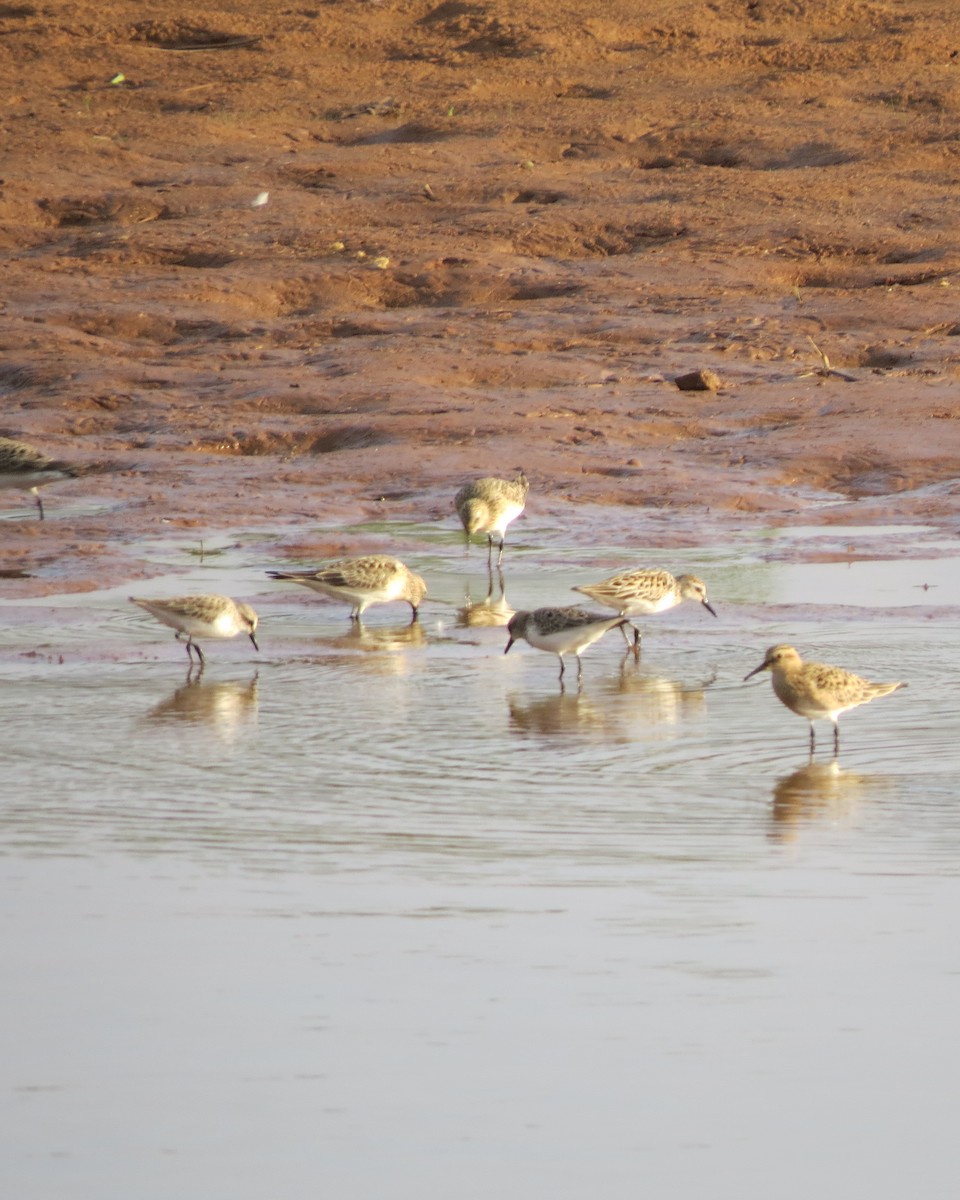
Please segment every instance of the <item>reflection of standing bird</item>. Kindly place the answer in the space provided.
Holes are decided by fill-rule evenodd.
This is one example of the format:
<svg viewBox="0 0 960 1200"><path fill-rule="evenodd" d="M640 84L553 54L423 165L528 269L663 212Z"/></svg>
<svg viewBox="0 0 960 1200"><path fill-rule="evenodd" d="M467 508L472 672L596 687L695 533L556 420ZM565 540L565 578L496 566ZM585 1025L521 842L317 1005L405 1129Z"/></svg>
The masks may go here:
<svg viewBox="0 0 960 1200"><path fill-rule="evenodd" d="M182 640L185 635L188 658L192 659L192 651L196 652L199 665L204 666L205 656L193 639L199 637L206 639L227 639L242 633L249 637L255 649L259 649L255 636L258 620L257 615L249 605L234 602L230 597L214 594L201 594L165 599L143 599L130 597L131 602L143 608L165 625L174 629L176 640Z"/></svg>
<svg viewBox="0 0 960 1200"><path fill-rule="evenodd" d="M486 626L506 626L514 611L508 604L505 593L505 584L502 570L498 565L496 572L498 594L495 599L494 566L488 559L488 587L486 595L482 601L473 601L468 588L466 593L464 606L457 610L458 624L465 627Z"/></svg>
<svg viewBox="0 0 960 1200"><path fill-rule="evenodd" d="M516 612L507 624L509 639L504 653L508 652L516 641L523 638L533 647L557 654L560 660L560 680L563 681L565 665L563 659L565 654L572 653L577 659L579 682L582 677L580 654L609 630L624 624L625 618L608 617L576 607L559 607Z"/></svg>
<svg viewBox="0 0 960 1200"><path fill-rule="evenodd" d="M675 577L666 570L640 568L619 573L599 583L573 588L599 603L616 610L623 616L659 613L675 607L685 599L698 600L713 616L717 615L708 600L706 586L698 576L685 574ZM639 647L641 636L639 630L634 629L634 649ZM623 629L625 640L628 633Z"/></svg>
<svg viewBox="0 0 960 1200"><path fill-rule="evenodd" d="M427 592L426 582L396 558L386 555L370 555L356 558L339 560L315 570L295 571L268 571L268 575L275 580L296 582L331 598L351 604L350 619L359 621L367 606L400 600L408 602L413 611L413 620L417 618L419 606Z"/></svg>
<svg viewBox="0 0 960 1200"><path fill-rule="evenodd" d="M784 705L810 722L810 746L812 751L815 743L814 720L829 719L834 725L834 753L839 749L839 716L844 712L906 686L904 682L874 683L841 668L821 663L804 662L795 648L784 643L768 648L761 664L745 676L745 680L764 670L771 670L774 692Z"/></svg>
<svg viewBox="0 0 960 1200"><path fill-rule="evenodd" d="M529 487L528 481L522 470L514 481L510 481L494 477L485 477L464 486L456 494L454 503L466 534L468 547L470 536L479 533L488 535L488 557L492 557L493 541L498 538L499 544L498 567L502 561L506 527L523 512Z"/></svg>
<svg viewBox="0 0 960 1200"><path fill-rule="evenodd" d="M831 824L849 821L856 811L858 803L868 791L875 798L885 786L885 778L878 776L873 777L842 769L837 758L833 757L829 761L811 762L777 780L772 793L772 836L782 841L792 840L796 836L802 823L820 818L829 820Z"/></svg>
<svg viewBox="0 0 960 1200"><path fill-rule="evenodd" d="M0 488L27 490L34 495L39 513L40 520L44 520L44 509L38 490L40 486L79 476L78 469L62 462L53 460L27 444L7 438L0 438Z"/></svg>
<svg viewBox="0 0 960 1200"><path fill-rule="evenodd" d="M146 715L148 721L182 721L189 724L209 726L224 740L231 741L240 736L244 726L256 719L258 699L258 674L245 684L238 681L204 682L202 672L188 673L186 682L175 689L172 695L152 708Z"/></svg>

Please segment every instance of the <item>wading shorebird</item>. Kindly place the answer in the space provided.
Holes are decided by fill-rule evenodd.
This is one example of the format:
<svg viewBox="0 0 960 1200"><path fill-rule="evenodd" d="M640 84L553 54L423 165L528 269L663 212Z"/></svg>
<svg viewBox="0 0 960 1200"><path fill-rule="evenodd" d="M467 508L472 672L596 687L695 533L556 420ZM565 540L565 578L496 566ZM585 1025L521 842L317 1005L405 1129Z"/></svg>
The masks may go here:
<svg viewBox="0 0 960 1200"><path fill-rule="evenodd" d="M676 606L685 600L696 600L716 618L716 612L708 601L706 586L698 576L686 574L675 576L665 570L639 568L619 573L601 582L573 588L603 605L614 609L626 617L663 612ZM638 653L641 639L640 631L634 626L634 650ZM624 637L630 646L627 630L623 628Z"/></svg>
<svg viewBox="0 0 960 1200"><path fill-rule="evenodd" d="M485 477L464 486L456 494L454 504L466 534L467 547L473 534L486 534L488 542L488 559L492 559L492 552L495 539L499 541L498 567L502 561L505 533L509 524L523 512L530 484L521 470L516 479L511 481L493 477Z"/></svg>
<svg viewBox="0 0 960 1200"><path fill-rule="evenodd" d="M192 664L192 652L196 652L198 662L202 669L206 658L194 638L213 639L227 639L242 633L249 637L255 649L259 650L255 635L258 622L257 613L249 606L219 594L199 594L163 599L129 598L131 602L146 610L159 621L175 630L175 638L179 641L186 639L187 654Z"/></svg>
<svg viewBox="0 0 960 1200"><path fill-rule="evenodd" d="M412 609L413 621L417 619L419 607L427 592L427 586L422 577L409 570L401 561L389 555L370 555L355 558L338 560L314 570L294 571L267 571L268 576L276 580L295 582L334 599L351 605L350 619L360 621L366 608L373 604L382 604L394 601L406 601Z"/></svg>
<svg viewBox="0 0 960 1200"><path fill-rule="evenodd" d="M581 653L611 629L623 625L626 618L605 616L576 607L558 607L516 612L507 625L509 637L504 653L508 652L515 642L522 638L535 648L557 654L560 660L559 678L562 684L565 669L564 654L573 654L577 660L577 683L582 679Z"/></svg>
<svg viewBox="0 0 960 1200"><path fill-rule="evenodd" d="M0 489L17 489L31 492L36 500L40 521L45 519L44 509L38 489L51 483L78 477L80 470L67 464L50 458L26 443L7 438L0 438Z"/></svg>
<svg viewBox="0 0 960 1200"><path fill-rule="evenodd" d="M907 686L905 682L874 683L844 669L823 663L804 662L796 649L790 645L778 644L768 649L761 664L745 676L744 682L765 669L771 671L773 691L787 708L810 722L810 748L812 753L815 743L814 720L831 720L834 726L834 753L839 750L839 716L844 712Z"/></svg>

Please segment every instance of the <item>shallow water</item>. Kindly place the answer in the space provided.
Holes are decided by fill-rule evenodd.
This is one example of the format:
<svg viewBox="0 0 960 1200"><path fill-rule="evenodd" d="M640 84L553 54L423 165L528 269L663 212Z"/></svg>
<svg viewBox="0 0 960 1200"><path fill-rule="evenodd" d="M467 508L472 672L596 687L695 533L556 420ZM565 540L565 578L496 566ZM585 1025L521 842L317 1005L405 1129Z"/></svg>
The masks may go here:
<svg viewBox="0 0 960 1200"><path fill-rule="evenodd" d="M0 747L7 1093L5 1192L19 1197L260 1198L267 1194L413 1197L612 1194L762 1196L952 1194L958 967L954 916L960 896L957 649L957 558L805 564L779 560L792 533L761 547L672 553L671 566L706 574L719 619L690 604L647 622L639 665L615 632L584 656L584 687L558 688L556 659L519 644L504 658L507 608L578 599L566 587L607 573L608 548L554 556L517 541L487 606L483 552L425 538L418 560L434 597L411 628L403 608L373 609L362 632L312 593L261 582L241 547L149 587L157 595L203 586L253 599L261 613L260 656L245 639L209 645L207 671L188 680L184 651L115 592L19 605L0 657ZM910 687L842 718L841 757L833 761L827 727L811 764L805 724L776 702L766 678L741 683L768 644L789 637L806 652Z"/></svg>

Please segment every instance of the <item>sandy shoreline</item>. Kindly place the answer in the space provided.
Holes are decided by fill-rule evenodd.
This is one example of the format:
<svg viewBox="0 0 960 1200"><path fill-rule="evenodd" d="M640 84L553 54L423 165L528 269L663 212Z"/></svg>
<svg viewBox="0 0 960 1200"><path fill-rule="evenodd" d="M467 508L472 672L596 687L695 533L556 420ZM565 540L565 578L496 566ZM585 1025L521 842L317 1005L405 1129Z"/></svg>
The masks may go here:
<svg viewBox="0 0 960 1200"><path fill-rule="evenodd" d="M77 5L59 22L26 5L2 16L7 167L0 194L6 296L0 305L0 431L72 462L116 468L46 492L49 520L40 525L5 492L0 569L7 598L150 575L135 543L170 532L278 527L277 555L290 553L304 524L448 520L452 495L466 477L524 469L531 480L530 519L568 527L572 544L614 536L630 546L695 545L767 524L927 524L955 533L960 502L958 239L953 207L960 84L953 55L960 23L943 3L797 14L791 4L762 4L749 22L731 8L616 4L601 21L564 4L500 13L492 6L377 5L338 4L273 19L252 5L233 5L230 31L253 42L190 53L217 24L208 13L184 23L177 4L159 2L148 23L137 4ZM674 377L701 368L718 374L718 392L679 392ZM103 499L107 510L77 517L68 507ZM307 549L325 553L326 537L310 534Z"/></svg>

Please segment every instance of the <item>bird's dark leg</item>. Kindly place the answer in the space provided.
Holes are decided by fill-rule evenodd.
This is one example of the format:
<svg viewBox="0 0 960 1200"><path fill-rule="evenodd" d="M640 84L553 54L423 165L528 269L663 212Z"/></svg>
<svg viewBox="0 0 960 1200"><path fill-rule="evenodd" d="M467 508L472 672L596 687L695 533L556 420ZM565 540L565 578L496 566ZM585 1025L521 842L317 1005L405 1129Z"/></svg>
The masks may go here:
<svg viewBox="0 0 960 1200"><path fill-rule="evenodd" d="M837 756L839 749L839 727L838 722L835 722L834 729L834 755Z"/></svg>
<svg viewBox="0 0 960 1200"><path fill-rule="evenodd" d="M502 560L504 548L504 540L502 536L499 545L499 550L497 562L498 570L502 564Z"/></svg>
<svg viewBox="0 0 960 1200"><path fill-rule="evenodd" d="M33 491L39 512L39 518L42 522L45 518L45 516L41 497L38 490L34 487Z"/></svg>
<svg viewBox="0 0 960 1200"><path fill-rule="evenodd" d="M810 725L810 749L811 755L813 754L815 745L815 731L813 722L811 720Z"/></svg>
<svg viewBox="0 0 960 1200"><path fill-rule="evenodd" d="M565 668L564 660L562 655L559 655L560 663L560 667L559 678L561 682L563 681Z"/></svg>
<svg viewBox="0 0 960 1200"><path fill-rule="evenodd" d="M577 660L578 672L577 674L578 684L582 681L582 662L580 658L579 654L576 655Z"/></svg>
<svg viewBox="0 0 960 1200"><path fill-rule="evenodd" d="M198 663L202 666L205 664L205 657L199 645L193 642L191 637L188 637L186 645L188 656L192 661L191 651L195 651L197 656Z"/></svg>
<svg viewBox="0 0 960 1200"><path fill-rule="evenodd" d="M412 610L412 615L410 623L411 626L417 622L419 615L419 608L411 603L410 606Z"/></svg>

